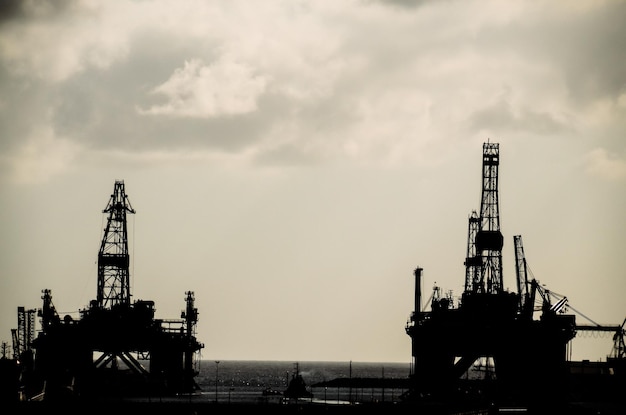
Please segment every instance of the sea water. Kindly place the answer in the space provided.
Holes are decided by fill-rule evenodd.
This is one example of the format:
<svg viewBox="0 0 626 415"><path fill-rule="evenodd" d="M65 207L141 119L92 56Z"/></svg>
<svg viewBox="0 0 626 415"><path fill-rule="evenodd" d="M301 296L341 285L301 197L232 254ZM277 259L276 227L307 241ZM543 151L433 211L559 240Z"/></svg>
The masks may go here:
<svg viewBox="0 0 626 415"><path fill-rule="evenodd" d="M319 383L339 378L368 378L407 379L410 373L410 363L342 362L305 361L300 362L284 361L220 360L200 360L197 369L199 373L195 379L200 390L188 396L189 399L222 403L248 402L253 403L277 403L284 399L282 394L293 376L298 373L303 377L308 389L313 394L312 401L339 404L353 402L388 402L397 401L405 390L401 388L359 388L314 386Z"/></svg>

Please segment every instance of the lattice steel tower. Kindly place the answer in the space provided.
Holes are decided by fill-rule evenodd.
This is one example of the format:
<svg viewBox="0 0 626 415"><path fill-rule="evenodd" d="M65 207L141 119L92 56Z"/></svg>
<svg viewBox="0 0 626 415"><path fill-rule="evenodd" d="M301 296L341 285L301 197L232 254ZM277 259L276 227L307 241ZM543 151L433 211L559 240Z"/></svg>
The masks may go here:
<svg viewBox="0 0 626 415"><path fill-rule="evenodd" d="M130 305L130 295L129 270L130 258L128 248L127 213L135 213L125 193L124 181L116 181L113 193L103 213L108 213L108 219L98 256L98 272L97 305L102 308L110 308L117 305Z"/></svg>
<svg viewBox="0 0 626 415"><path fill-rule="evenodd" d="M503 290L502 273L502 259L503 237L500 229L498 189L499 143L483 143L482 180L482 192L480 214L480 228L476 235L475 241L477 254L482 257L482 266L479 285L478 289L491 294L498 293Z"/></svg>
<svg viewBox="0 0 626 415"><path fill-rule="evenodd" d="M12 330L13 344L13 354L15 358L19 358L23 353L31 349L31 345L35 337L35 321L36 309L26 309L22 306L19 306L17 310L18 322L18 328Z"/></svg>
<svg viewBox="0 0 626 415"><path fill-rule="evenodd" d="M476 235L478 234L480 227L480 218L475 210L473 210L468 220L468 236L467 253L465 263L466 269L465 288L465 292L484 292L484 288L481 283L481 279L482 259L476 248Z"/></svg>

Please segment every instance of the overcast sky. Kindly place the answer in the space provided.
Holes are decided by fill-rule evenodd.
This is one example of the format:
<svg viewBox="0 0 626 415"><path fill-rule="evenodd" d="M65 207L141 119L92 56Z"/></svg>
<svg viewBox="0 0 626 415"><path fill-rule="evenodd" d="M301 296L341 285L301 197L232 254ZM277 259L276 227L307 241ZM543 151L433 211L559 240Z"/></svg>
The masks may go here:
<svg viewBox="0 0 626 415"><path fill-rule="evenodd" d="M97 254L107 216L103 214L116 180L123 180L136 215L129 215L132 299L155 300L158 318L179 319L187 291L194 291L199 314L197 333L204 359L307 360L411 362L410 341L404 327L413 309L414 267L423 267L425 298L435 284L459 297L463 289L468 216L480 207L482 143L500 142L500 217L504 238L504 286L515 291L513 235L521 235L531 274L553 292L566 296L579 324L621 324L626 316L626 24L626 1L416 1L406 0L278 1L12 1L0 3L0 340L11 343L11 329L17 327L17 307L41 308L41 290L50 288L57 311L74 317L96 297ZM574 340L572 358L598 360L611 352L611 337Z"/></svg>

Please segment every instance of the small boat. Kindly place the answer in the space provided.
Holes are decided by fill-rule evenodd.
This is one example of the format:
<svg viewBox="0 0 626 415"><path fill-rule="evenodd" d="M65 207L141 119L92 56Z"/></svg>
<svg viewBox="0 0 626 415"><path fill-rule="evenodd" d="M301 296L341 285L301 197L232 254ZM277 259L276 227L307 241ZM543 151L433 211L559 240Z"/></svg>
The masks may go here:
<svg viewBox="0 0 626 415"><path fill-rule="evenodd" d="M282 394L287 398L313 398L313 393L308 390L305 382L302 376L299 371L299 366L296 362L294 372L286 390Z"/></svg>

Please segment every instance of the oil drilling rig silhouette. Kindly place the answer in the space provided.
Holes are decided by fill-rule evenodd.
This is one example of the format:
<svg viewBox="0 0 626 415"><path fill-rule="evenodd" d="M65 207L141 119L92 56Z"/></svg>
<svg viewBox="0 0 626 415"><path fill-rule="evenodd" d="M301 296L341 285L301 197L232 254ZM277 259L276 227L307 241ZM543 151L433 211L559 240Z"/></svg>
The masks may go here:
<svg viewBox="0 0 626 415"><path fill-rule="evenodd" d="M462 378L477 361L492 362L493 379L489 392L498 398L512 402L533 399L541 402L565 399L572 389L573 379L567 359L567 346L580 330L614 331L614 355L607 362L608 370L618 376L623 386L626 350L624 346L624 326L576 325L576 315L566 314L567 297L562 297L553 303L553 296L533 278L529 278L521 235L514 235L517 293L504 291L502 259L503 237L500 228L498 190L499 144L487 142L483 144L482 167L482 190L480 212L472 211L469 217L464 291L458 304L454 304L451 295L444 295L439 287L435 287L430 301L431 311L424 311L421 292L422 268L415 268L415 307L405 327L406 332L411 338L412 358L411 388L406 395L407 400L426 398L450 398L469 393ZM534 319L534 311L540 311L540 319ZM542 304L536 310L535 299Z"/></svg>
<svg viewBox="0 0 626 415"><path fill-rule="evenodd" d="M126 194L123 181L115 181L113 194L103 212L108 218L98 254L97 271L97 294L86 309L80 311L80 319L74 320L69 314L61 318L52 302L52 292L47 289L42 291L43 306L36 311L41 320L41 331L34 337L34 311L18 307L18 329L13 332L14 353L22 364L21 384L23 400L51 400L73 397L122 396L128 394L145 395L189 393L199 388L193 378L197 375L198 353L205 346L197 340L195 334L198 312L194 305L194 292L185 292L185 307L180 319L167 320L155 319L154 301L137 300L131 303L127 215L135 213Z"/></svg>

